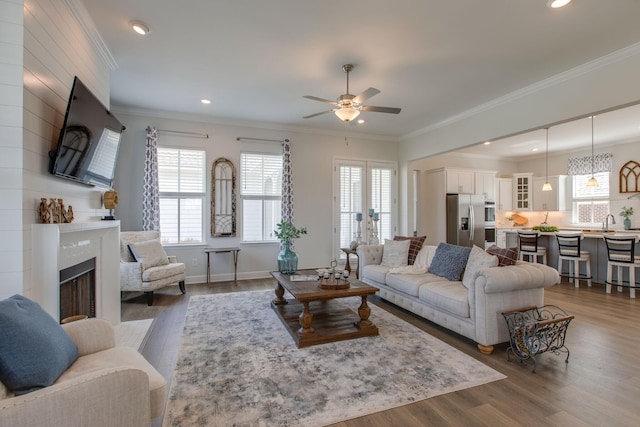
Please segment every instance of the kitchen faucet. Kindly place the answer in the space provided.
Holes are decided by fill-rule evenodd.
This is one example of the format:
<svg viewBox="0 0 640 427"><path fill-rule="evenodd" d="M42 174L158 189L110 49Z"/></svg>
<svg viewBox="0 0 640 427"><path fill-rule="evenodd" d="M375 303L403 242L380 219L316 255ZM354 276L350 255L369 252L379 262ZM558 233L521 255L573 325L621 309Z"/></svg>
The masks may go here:
<svg viewBox="0 0 640 427"><path fill-rule="evenodd" d="M603 229L606 231L608 231L609 225L609 216L611 219L611 224L616 224L615 219L615 218L612 214L608 214L603 222Z"/></svg>

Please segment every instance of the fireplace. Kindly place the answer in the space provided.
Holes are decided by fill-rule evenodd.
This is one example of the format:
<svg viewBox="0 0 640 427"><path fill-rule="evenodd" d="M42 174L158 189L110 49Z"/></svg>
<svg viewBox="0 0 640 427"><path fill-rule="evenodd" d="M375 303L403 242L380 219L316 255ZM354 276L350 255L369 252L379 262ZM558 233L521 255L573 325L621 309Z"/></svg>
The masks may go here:
<svg viewBox="0 0 640 427"><path fill-rule="evenodd" d="M32 224L32 271L28 295L36 301L55 319L59 321L67 317L67 309L72 311L81 310L81 314L105 319L114 324L120 323L120 282L119 277L120 245L119 241L120 227L119 221L97 221L93 222L60 224ZM68 293L75 302L67 306ZM60 286L70 279L75 281L75 286L70 283ZM85 273L94 270L85 277L80 277L81 273Z"/></svg>
<svg viewBox="0 0 640 427"><path fill-rule="evenodd" d="M60 317L61 321L72 316L77 316L81 315L89 317L96 317L95 272L95 257L75 265L66 268L60 271Z"/></svg>

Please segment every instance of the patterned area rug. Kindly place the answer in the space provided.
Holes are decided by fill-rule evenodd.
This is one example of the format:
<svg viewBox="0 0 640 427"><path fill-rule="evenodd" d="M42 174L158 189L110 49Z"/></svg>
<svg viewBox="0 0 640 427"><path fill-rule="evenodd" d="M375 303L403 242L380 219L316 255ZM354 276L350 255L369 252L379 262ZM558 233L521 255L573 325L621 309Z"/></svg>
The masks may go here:
<svg viewBox="0 0 640 427"><path fill-rule="evenodd" d="M226 294L191 296L180 349L164 420L164 426L322 426L505 378L505 376L387 312L370 304L372 311L370 319L379 327L380 335L298 349L270 306L274 291L252 291ZM360 302L359 298L341 300L356 309Z"/></svg>

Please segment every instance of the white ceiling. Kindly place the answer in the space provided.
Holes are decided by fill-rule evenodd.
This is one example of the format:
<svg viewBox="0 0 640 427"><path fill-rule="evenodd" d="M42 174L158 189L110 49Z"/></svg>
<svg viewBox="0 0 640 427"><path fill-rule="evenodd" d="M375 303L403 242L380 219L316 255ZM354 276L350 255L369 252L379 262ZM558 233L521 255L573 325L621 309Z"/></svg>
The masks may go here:
<svg viewBox="0 0 640 427"><path fill-rule="evenodd" d="M575 0L563 9L549 9L545 0L271 0L267 1L229 0L83 0L119 67L111 75L111 105L201 115L213 118L260 122L283 126L339 131L347 127L331 113L305 120L301 117L328 109L328 105L301 97L306 94L333 100L346 90L345 75L340 67L347 62L356 65L350 77L350 92L357 94L371 86L382 91L365 104L403 108L399 115L369 112L360 114L366 124L349 126L349 131L393 137L406 135L492 100L640 41L640 0ZM130 20L143 20L153 31L143 38L127 27ZM200 98L212 99L211 105L201 105Z"/></svg>

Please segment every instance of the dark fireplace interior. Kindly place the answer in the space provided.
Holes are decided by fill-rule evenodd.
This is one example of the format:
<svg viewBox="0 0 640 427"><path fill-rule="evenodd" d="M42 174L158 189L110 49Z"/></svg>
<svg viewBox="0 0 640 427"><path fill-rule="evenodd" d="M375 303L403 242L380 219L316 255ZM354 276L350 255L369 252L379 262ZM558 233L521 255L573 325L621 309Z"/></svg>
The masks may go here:
<svg viewBox="0 0 640 427"><path fill-rule="evenodd" d="M59 272L60 281L60 319L61 321L72 316L85 315L89 317L95 317L95 257L62 270Z"/></svg>

